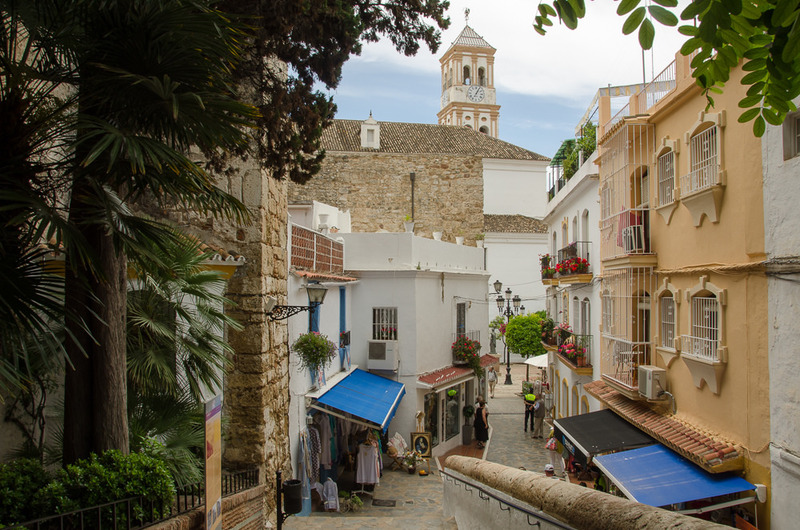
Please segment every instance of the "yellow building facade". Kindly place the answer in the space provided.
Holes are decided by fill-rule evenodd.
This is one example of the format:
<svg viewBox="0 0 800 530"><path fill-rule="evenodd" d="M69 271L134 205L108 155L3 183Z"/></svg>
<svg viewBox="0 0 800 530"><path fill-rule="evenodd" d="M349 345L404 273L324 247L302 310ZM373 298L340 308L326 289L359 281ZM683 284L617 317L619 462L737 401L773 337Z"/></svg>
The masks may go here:
<svg viewBox="0 0 800 530"><path fill-rule="evenodd" d="M707 101L691 76L690 59L677 54L675 61L613 117L608 102L601 100L598 133L601 218L601 379L586 386L588 392L662 443L712 473L735 471L752 483L770 485L767 279L764 270L764 218L761 143L752 133L752 123L740 124L738 102L744 95L741 67L732 72L723 94L713 94L715 106L707 109ZM758 528L769 528L769 498L765 503L745 503L747 510L757 510Z"/></svg>

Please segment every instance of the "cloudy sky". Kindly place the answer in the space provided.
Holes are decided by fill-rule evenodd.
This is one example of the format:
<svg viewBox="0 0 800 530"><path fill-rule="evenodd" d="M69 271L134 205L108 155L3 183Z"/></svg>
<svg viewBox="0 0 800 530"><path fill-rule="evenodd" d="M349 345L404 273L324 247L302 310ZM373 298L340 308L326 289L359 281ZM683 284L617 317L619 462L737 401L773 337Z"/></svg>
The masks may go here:
<svg viewBox="0 0 800 530"><path fill-rule="evenodd" d="M441 47L435 55L423 48L415 57L403 57L387 42L367 45L361 56L351 58L344 68L342 81L333 95L338 107L337 118L364 120L372 113L376 120L422 123L436 123L440 104L440 66L438 60L465 26L464 9L470 8L469 25L497 50L495 56L495 85L500 112L500 138L551 158L563 139L573 137L575 127L599 87L643 82L643 74L648 82L671 62L684 39L674 28L665 28L657 23L654 49L643 54L635 34L624 36L621 30L624 18L614 14L619 2L608 0L587 1L587 16L573 32L557 23L542 37L531 28L538 2L534 0L452 0L449 12L451 27L443 33Z"/></svg>

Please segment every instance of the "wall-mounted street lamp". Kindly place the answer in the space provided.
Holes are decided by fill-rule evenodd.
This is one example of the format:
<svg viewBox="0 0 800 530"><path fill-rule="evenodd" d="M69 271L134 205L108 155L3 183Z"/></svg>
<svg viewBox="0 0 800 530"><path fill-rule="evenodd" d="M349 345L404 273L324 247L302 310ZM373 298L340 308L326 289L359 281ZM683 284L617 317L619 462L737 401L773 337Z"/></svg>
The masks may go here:
<svg viewBox="0 0 800 530"><path fill-rule="evenodd" d="M310 305L305 306L277 305L277 300L273 297L268 297L266 309L266 314L270 320L282 320L304 311L309 311L313 314L317 307L323 303L325 296L327 292L327 288L317 282L311 282L306 287Z"/></svg>
<svg viewBox="0 0 800 530"><path fill-rule="evenodd" d="M496 300L498 309L501 315L505 315L508 323L511 317L520 313L521 305L521 298L517 295L512 296L512 291L508 287L505 292L505 299L501 294L502 286L502 282L496 280L493 285L497 296ZM506 341L504 339L504 346L506 357L507 371L504 385L511 385L512 383L510 372L510 352L508 349Z"/></svg>

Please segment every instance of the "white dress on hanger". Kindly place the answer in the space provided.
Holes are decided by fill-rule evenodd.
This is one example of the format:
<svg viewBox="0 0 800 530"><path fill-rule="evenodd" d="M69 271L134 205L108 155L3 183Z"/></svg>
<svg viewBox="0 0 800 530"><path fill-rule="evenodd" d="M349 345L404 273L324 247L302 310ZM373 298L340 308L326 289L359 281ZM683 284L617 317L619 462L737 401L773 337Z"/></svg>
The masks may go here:
<svg viewBox="0 0 800 530"><path fill-rule="evenodd" d="M363 484L379 484L378 466L377 464L378 456L377 447L371 444L367 444L361 443L359 447L357 458L357 462L356 483Z"/></svg>

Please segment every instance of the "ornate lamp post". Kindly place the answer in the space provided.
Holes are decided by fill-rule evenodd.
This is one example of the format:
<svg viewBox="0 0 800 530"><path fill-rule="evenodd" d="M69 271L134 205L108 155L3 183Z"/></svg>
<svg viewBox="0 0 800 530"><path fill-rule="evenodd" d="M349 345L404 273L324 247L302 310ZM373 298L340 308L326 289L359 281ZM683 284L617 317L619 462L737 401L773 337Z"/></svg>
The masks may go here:
<svg viewBox="0 0 800 530"><path fill-rule="evenodd" d="M505 299L501 294L502 286L502 282L496 280L493 285L497 296L496 300L498 309L501 315L505 315L508 324L511 317L519 313L521 304L521 298L517 295L512 296L511 288L507 288L505 292ZM508 349L506 341L504 339L504 348L505 352L507 369L506 378L504 384L511 385L512 383L510 372L510 352Z"/></svg>

